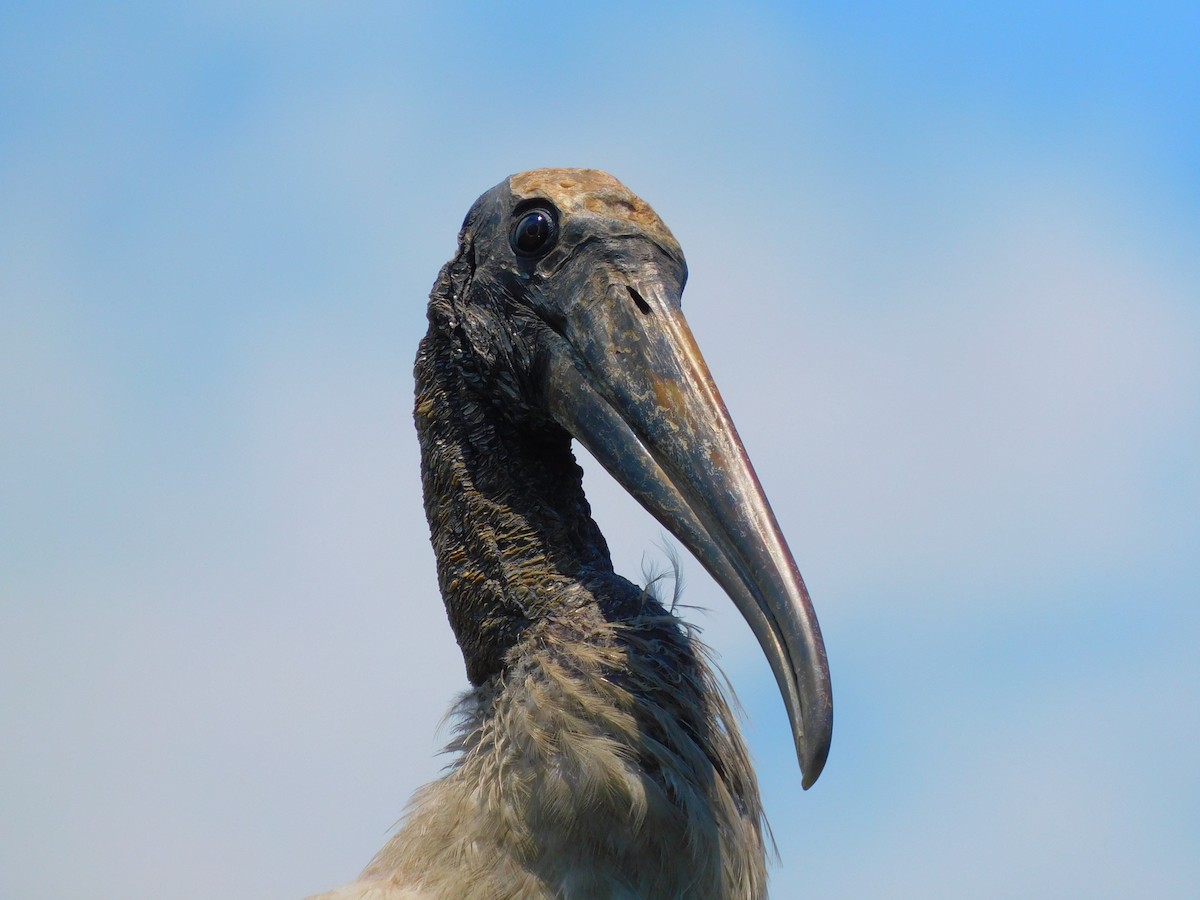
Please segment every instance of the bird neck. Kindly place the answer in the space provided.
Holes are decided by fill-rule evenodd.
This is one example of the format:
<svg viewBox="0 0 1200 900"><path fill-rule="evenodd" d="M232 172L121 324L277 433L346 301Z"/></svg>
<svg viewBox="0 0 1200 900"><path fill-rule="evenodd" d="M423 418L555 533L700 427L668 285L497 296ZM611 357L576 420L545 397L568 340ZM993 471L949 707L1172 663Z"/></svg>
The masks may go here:
<svg viewBox="0 0 1200 900"><path fill-rule="evenodd" d="M701 646L684 624L648 593L613 572L608 548L592 517L567 432L549 423L515 420L492 399L497 387L476 375L469 344L435 300L416 362L416 422L421 444L424 496L443 598L474 689L462 701L452 770L416 797L404 825L363 876L423 884L435 896L629 896L762 897L766 879L762 809L748 754Z"/></svg>
<svg viewBox="0 0 1200 900"><path fill-rule="evenodd" d="M477 384L463 358L471 352L461 334L431 311L431 327L417 355L415 418L421 446L424 500L443 598L472 683L478 686L504 669L506 656L529 625L585 600L587 593L575 590L580 583L599 577L614 578L608 547L591 515L582 487L582 472L571 451L569 434L551 423L516 423Z"/></svg>

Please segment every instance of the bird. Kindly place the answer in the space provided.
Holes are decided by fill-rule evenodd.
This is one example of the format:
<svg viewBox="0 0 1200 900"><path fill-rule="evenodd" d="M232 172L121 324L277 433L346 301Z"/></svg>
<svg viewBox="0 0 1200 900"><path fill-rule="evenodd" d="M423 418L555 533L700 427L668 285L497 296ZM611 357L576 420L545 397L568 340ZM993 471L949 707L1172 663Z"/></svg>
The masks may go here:
<svg viewBox="0 0 1200 900"><path fill-rule="evenodd" d="M734 602L762 646L782 693L806 790L827 762L832 726L832 697L826 652L811 599L748 457L680 307L687 270L680 244L652 208L611 175L595 169L539 169L510 176L477 199L463 221L454 257L442 268L429 297L428 328L416 355L414 417L419 439L424 500L442 597L471 685L453 710L457 721L446 774L416 792L398 829L355 882L311 900L492 900L522 898L765 898L769 833L753 768L712 654L668 598L615 574L607 544L591 514L571 442L577 441L697 558Z"/></svg>

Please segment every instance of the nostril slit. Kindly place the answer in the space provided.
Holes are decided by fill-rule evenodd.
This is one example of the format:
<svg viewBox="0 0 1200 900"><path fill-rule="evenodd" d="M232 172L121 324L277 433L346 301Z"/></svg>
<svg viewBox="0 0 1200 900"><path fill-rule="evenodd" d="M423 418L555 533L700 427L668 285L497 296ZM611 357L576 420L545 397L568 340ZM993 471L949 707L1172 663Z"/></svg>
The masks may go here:
<svg viewBox="0 0 1200 900"><path fill-rule="evenodd" d="M628 293L640 311L644 314L649 314L651 310L650 306L636 289L632 286L626 285Z"/></svg>

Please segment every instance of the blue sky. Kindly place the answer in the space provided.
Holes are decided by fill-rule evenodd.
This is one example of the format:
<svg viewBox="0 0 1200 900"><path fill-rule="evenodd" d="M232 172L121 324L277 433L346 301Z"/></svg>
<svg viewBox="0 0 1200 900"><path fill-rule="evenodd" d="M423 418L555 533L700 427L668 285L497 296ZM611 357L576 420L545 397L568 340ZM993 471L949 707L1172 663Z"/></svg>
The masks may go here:
<svg viewBox="0 0 1200 900"><path fill-rule="evenodd" d="M466 679L439 601L421 508L410 414L411 366L429 288L473 199L510 173L547 164L609 169L656 208L683 244L691 274L684 306L812 590L829 646L836 701L834 750L820 783L803 793L774 679L732 606L688 558L686 597L738 692L779 850L773 897L1194 897L1200 890L1200 690L1198 577L1200 477L1200 15L1194 4L776 4L544 5L220 3L0 5L0 770L0 895L17 898L297 897L350 880L383 842L412 789L438 773L439 721ZM624 574L660 559L661 530L588 462L588 493Z"/></svg>

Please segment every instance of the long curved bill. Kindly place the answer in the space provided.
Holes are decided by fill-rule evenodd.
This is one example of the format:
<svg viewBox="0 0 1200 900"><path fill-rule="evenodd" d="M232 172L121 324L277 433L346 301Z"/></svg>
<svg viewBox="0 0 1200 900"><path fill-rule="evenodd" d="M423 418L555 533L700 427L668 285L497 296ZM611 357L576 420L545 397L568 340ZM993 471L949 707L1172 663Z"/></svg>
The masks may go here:
<svg viewBox="0 0 1200 900"><path fill-rule="evenodd" d="M752 629L772 667L787 708L806 790L817 780L827 758L832 730L832 700L828 664L816 615L802 579L730 417L680 309L681 278L670 264L617 265L597 246L590 274L575 281L578 290L561 329L567 348L552 354L545 384L551 412L652 515L686 545L734 601Z"/></svg>

